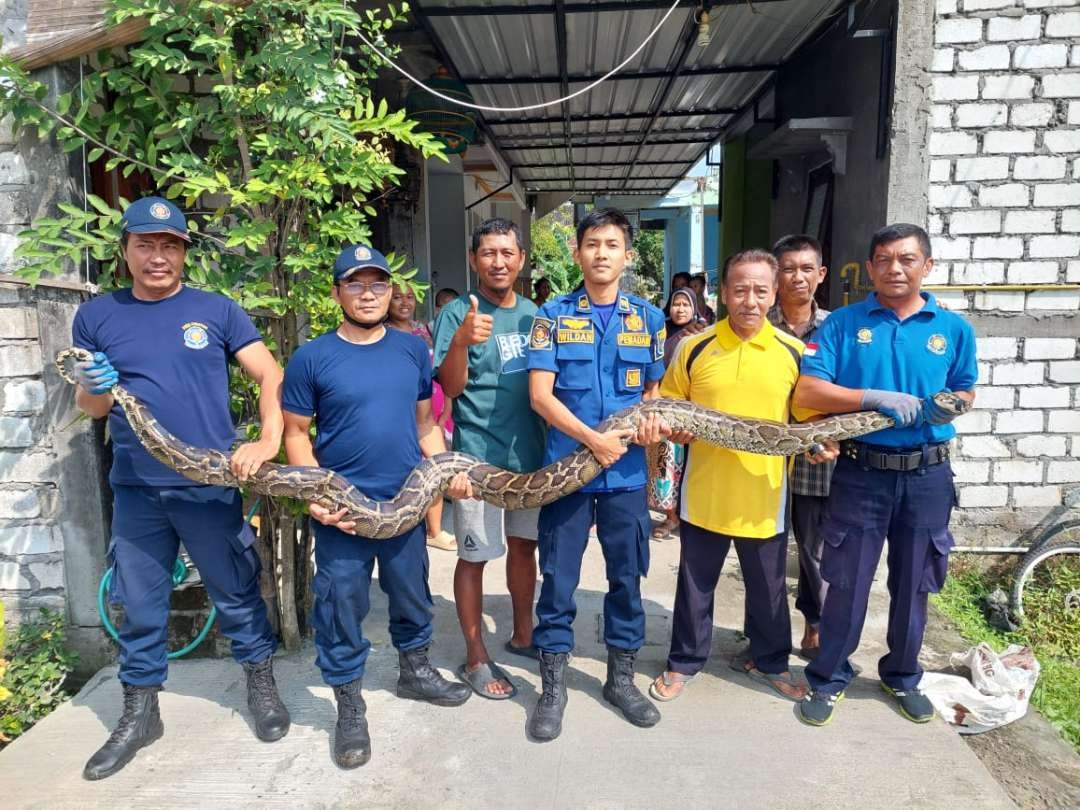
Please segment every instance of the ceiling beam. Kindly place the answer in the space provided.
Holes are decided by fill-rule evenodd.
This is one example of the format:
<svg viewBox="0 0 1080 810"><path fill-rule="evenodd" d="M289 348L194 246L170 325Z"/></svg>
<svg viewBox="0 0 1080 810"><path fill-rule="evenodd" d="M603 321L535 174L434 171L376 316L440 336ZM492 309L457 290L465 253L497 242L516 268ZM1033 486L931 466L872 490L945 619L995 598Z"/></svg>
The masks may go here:
<svg viewBox="0 0 1080 810"><path fill-rule="evenodd" d="M594 162L560 163L515 164L518 169L526 170L533 169L544 169L565 168L572 165L581 168L623 167L627 164L623 161L592 161ZM686 160L676 160L638 161L635 165L639 166L680 165L685 164Z"/></svg>
<svg viewBox="0 0 1080 810"><path fill-rule="evenodd" d="M779 69L779 64L764 63L759 64L725 65L700 67L682 70L681 75L688 77L751 73L758 72L773 72ZM486 77L482 76L460 77L462 82L472 85L517 85L558 84L561 80L560 75ZM670 71L665 69L649 69L645 70L620 72L608 77L607 81L661 79L670 78ZM567 78L570 83L591 83L603 77L605 73L572 74Z"/></svg>
<svg viewBox="0 0 1080 810"><path fill-rule="evenodd" d="M681 180L686 173L678 174L634 177L630 182L649 183ZM525 186L530 186L535 183L566 182L572 179L568 177L536 177L532 178L519 178ZM624 178L600 175L598 176L579 176L574 179L580 182L615 181L620 181Z"/></svg>
<svg viewBox="0 0 1080 810"><path fill-rule="evenodd" d="M658 137L668 133L664 131L654 134L647 145L707 144L715 141L721 131L720 127L703 130L672 130L670 138ZM506 137L495 140L500 148L510 151L526 149L566 149L566 142L562 140L554 140L562 137L556 134L551 136L535 135ZM625 133L596 134L592 137L578 138L574 143L575 148L594 146L635 146L640 143L641 134L638 130Z"/></svg>
<svg viewBox="0 0 1080 810"><path fill-rule="evenodd" d="M424 13L430 17L492 16L508 16L554 14L556 3L522 5L500 4L487 6L479 5L454 5L423 8ZM583 13L641 11L667 9L672 5L672 0L597 0L597 2L570 2L564 4L566 14ZM709 0L708 7L745 4L747 0ZM753 0L758 3L780 2L783 0ZM418 2L414 6L424 5Z"/></svg>
<svg viewBox="0 0 1080 810"><path fill-rule="evenodd" d="M646 123L639 142L629 162L630 166L637 160L655 125L659 115L667 103L672 89L680 75L684 70L690 54L696 46L696 27L692 14L686 20L684 26L682 48L669 75L664 81L658 97L652 107L653 116ZM628 167L624 185L630 181L630 168Z"/></svg>
<svg viewBox="0 0 1080 810"><path fill-rule="evenodd" d="M605 114L595 114L570 116L573 122L582 123L638 120L649 119L654 115L650 112L639 112L635 113ZM559 123L564 120L563 116L543 116L530 118L519 118L489 119L487 122L489 126L533 125ZM678 110L666 111L660 114L666 118L703 117L737 114L742 109L735 107L725 108L706 110Z"/></svg>
<svg viewBox="0 0 1080 810"><path fill-rule="evenodd" d="M555 11L554 22L555 26L557 59L560 76L561 97L569 96L567 40L568 38L564 0L555 0ZM561 104L563 131L566 143L566 160L572 163L573 137L569 102L565 101ZM575 186L575 169L571 166L569 179L571 187Z"/></svg>

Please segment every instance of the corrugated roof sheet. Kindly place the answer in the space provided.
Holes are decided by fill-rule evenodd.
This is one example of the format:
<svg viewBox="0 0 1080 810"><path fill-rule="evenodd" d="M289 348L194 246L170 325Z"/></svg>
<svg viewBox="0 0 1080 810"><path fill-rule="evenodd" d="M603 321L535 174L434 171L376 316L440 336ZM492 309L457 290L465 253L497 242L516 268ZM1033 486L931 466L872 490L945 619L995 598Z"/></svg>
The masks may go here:
<svg viewBox="0 0 1080 810"><path fill-rule="evenodd" d="M486 113L482 115L500 151L521 170L515 174L529 191L571 187L583 193L614 189L664 191L684 174L734 117L733 111L749 103L773 75L767 71L693 75L693 71L736 66L774 66L786 60L844 0L712 0L709 5L711 39L706 48L691 44L682 68L692 74L668 78L683 50L698 3L685 0L643 50L620 74L650 71L645 78L613 78L569 103L570 141L567 145L562 104L522 113ZM425 0L413 3L414 12L422 14L479 104L516 107L561 97L555 4L549 0ZM589 2L567 0L571 13L566 13L566 67L571 92L587 83L571 79L598 76L612 69L640 44L667 11L656 2L603 3L605 10L588 9ZM515 11L526 6L544 9L542 14Z"/></svg>

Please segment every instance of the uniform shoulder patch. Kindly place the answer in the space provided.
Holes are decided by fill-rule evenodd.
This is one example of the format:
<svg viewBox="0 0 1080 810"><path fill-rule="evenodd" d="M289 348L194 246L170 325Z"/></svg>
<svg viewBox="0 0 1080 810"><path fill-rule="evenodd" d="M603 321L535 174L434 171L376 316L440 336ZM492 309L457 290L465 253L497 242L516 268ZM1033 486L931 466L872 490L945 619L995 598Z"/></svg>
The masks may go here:
<svg viewBox="0 0 1080 810"><path fill-rule="evenodd" d="M552 331L554 324L553 320L537 315L534 319L530 333L529 344L529 349L540 350L547 350L552 348Z"/></svg>

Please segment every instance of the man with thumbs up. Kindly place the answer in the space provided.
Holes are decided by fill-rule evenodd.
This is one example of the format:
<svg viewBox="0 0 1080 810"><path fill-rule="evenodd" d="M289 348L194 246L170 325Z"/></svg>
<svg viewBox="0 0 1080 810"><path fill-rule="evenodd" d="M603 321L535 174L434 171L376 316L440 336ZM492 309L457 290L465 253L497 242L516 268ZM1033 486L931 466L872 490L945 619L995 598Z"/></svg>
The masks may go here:
<svg viewBox="0 0 1080 810"><path fill-rule="evenodd" d="M515 294L514 285L524 265L526 255L518 225L496 217L480 224L473 233L469 261L478 278L478 290L446 304L436 321L434 333L434 361L436 375L447 396L453 398L453 448L504 468L525 473L541 466L545 437L543 424L530 406L525 354L528 336L537 308L527 297ZM457 539L459 559L455 573L455 600L466 644L466 660L457 674L482 697L498 701L512 697L517 690L502 670L490 658L482 637L483 570L486 562L499 558L507 551L507 583L513 607L513 631L504 648L509 653L537 658L532 642L532 607L536 584L536 549L538 509L508 512L479 500L454 502L454 531Z"/></svg>

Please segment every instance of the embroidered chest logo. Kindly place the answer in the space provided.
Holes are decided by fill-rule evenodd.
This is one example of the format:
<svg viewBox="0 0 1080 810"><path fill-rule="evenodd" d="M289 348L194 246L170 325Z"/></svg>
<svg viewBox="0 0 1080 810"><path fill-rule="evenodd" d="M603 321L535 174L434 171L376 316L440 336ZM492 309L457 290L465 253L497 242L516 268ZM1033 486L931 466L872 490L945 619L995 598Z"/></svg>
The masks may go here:
<svg viewBox="0 0 1080 810"><path fill-rule="evenodd" d="M933 334L928 340L927 345L927 349L931 352L938 355L944 355L947 349L947 340L942 334Z"/></svg>
<svg viewBox="0 0 1080 810"><path fill-rule="evenodd" d="M574 343L593 344L595 339L593 325L591 319L559 315L558 320L557 339L558 343Z"/></svg>
<svg viewBox="0 0 1080 810"><path fill-rule="evenodd" d="M649 347L651 342L651 336L644 331L645 323L636 309L631 309L630 313L623 318L623 331L618 334L617 341L618 345L625 346Z"/></svg>
<svg viewBox="0 0 1080 810"><path fill-rule="evenodd" d="M625 370L625 387L629 389L641 388L641 368L629 368Z"/></svg>
<svg viewBox="0 0 1080 810"><path fill-rule="evenodd" d="M208 328L205 324L198 322L190 322L183 325L183 338L185 346L192 349L199 350L206 348L209 344L208 335Z"/></svg>
<svg viewBox="0 0 1080 810"><path fill-rule="evenodd" d="M866 327L863 327L857 330L856 337L858 344L868 345L872 343L873 339L873 334L872 330Z"/></svg>
<svg viewBox="0 0 1080 810"><path fill-rule="evenodd" d="M549 319L537 316L534 320L530 335L529 345L531 349L538 350L547 350L552 348L552 339L551 332L555 322Z"/></svg>

